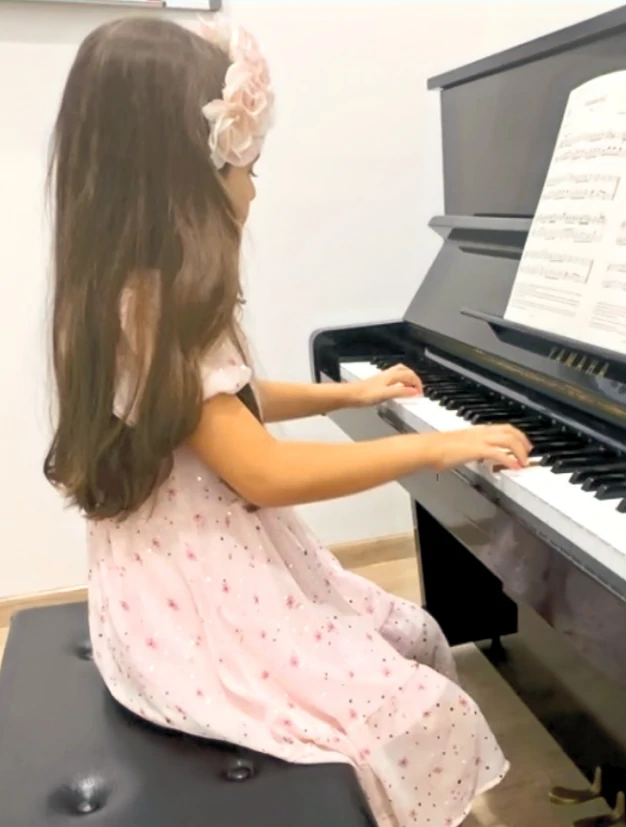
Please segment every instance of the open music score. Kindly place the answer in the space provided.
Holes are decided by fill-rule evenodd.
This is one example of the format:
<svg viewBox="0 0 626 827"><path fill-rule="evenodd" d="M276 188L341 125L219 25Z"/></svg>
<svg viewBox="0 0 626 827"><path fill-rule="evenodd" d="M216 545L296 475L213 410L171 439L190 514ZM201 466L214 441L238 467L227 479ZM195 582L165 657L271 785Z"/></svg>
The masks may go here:
<svg viewBox="0 0 626 827"><path fill-rule="evenodd" d="M596 78L573 90L569 98L542 193L520 262L505 314L508 320L626 355L626 70Z"/></svg>

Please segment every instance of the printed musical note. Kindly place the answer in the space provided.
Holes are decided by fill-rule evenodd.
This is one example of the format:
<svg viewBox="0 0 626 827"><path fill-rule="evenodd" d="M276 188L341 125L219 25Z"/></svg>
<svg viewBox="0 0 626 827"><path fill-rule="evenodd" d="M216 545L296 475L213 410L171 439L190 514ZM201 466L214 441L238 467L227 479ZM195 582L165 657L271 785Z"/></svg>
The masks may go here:
<svg viewBox="0 0 626 827"><path fill-rule="evenodd" d="M546 181L542 197L544 201L558 200L585 201L591 201L595 200L610 201L616 197L620 181L619 176L608 174L566 174L553 176Z"/></svg>

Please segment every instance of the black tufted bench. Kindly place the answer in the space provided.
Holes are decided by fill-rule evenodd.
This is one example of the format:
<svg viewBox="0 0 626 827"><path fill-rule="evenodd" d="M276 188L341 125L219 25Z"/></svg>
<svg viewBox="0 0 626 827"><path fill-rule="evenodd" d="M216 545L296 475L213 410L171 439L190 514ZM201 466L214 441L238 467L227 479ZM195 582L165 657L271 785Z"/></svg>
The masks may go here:
<svg viewBox="0 0 626 827"><path fill-rule="evenodd" d="M167 732L151 727L120 708L107 692L91 659L85 604L26 611L14 617L0 674L0 827L43 827L74 824L97 827L376 827L351 768L340 764L305 766L287 764L267 756Z"/></svg>

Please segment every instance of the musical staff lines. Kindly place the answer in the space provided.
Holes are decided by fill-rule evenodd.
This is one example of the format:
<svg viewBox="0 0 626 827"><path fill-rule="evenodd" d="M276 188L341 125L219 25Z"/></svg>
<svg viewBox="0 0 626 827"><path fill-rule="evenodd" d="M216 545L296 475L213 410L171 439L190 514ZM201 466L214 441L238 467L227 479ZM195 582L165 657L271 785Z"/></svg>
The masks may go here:
<svg viewBox="0 0 626 827"><path fill-rule="evenodd" d="M610 201L614 200L618 192L620 181L620 177L614 174L575 174L571 173L552 176L546 181L542 198L546 201Z"/></svg>

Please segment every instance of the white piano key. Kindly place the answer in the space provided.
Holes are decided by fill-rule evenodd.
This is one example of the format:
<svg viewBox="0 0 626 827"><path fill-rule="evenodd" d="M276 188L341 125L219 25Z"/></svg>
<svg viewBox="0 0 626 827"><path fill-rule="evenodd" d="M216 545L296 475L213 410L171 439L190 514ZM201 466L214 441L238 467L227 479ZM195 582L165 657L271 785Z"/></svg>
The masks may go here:
<svg viewBox="0 0 626 827"><path fill-rule="evenodd" d="M369 362L354 362L350 363L342 364L340 368L340 374L343 380L348 382L364 380L372 377L378 374L380 370Z"/></svg>
<svg viewBox="0 0 626 827"><path fill-rule="evenodd" d="M622 578L626 579L626 515L617 512L618 500L600 501L577 485L571 484L569 474L555 474L548 468L535 465L519 471L501 471L494 473L486 463L471 463L467 468L517 505ZM431 399L421 397L394 401L385 404L407 427L417 433L432 432L448 432L472 427L469 422ZM370 363L358 362L341 365L341 376L344 381L355 381L370 378L380 371Z"/></svg>

